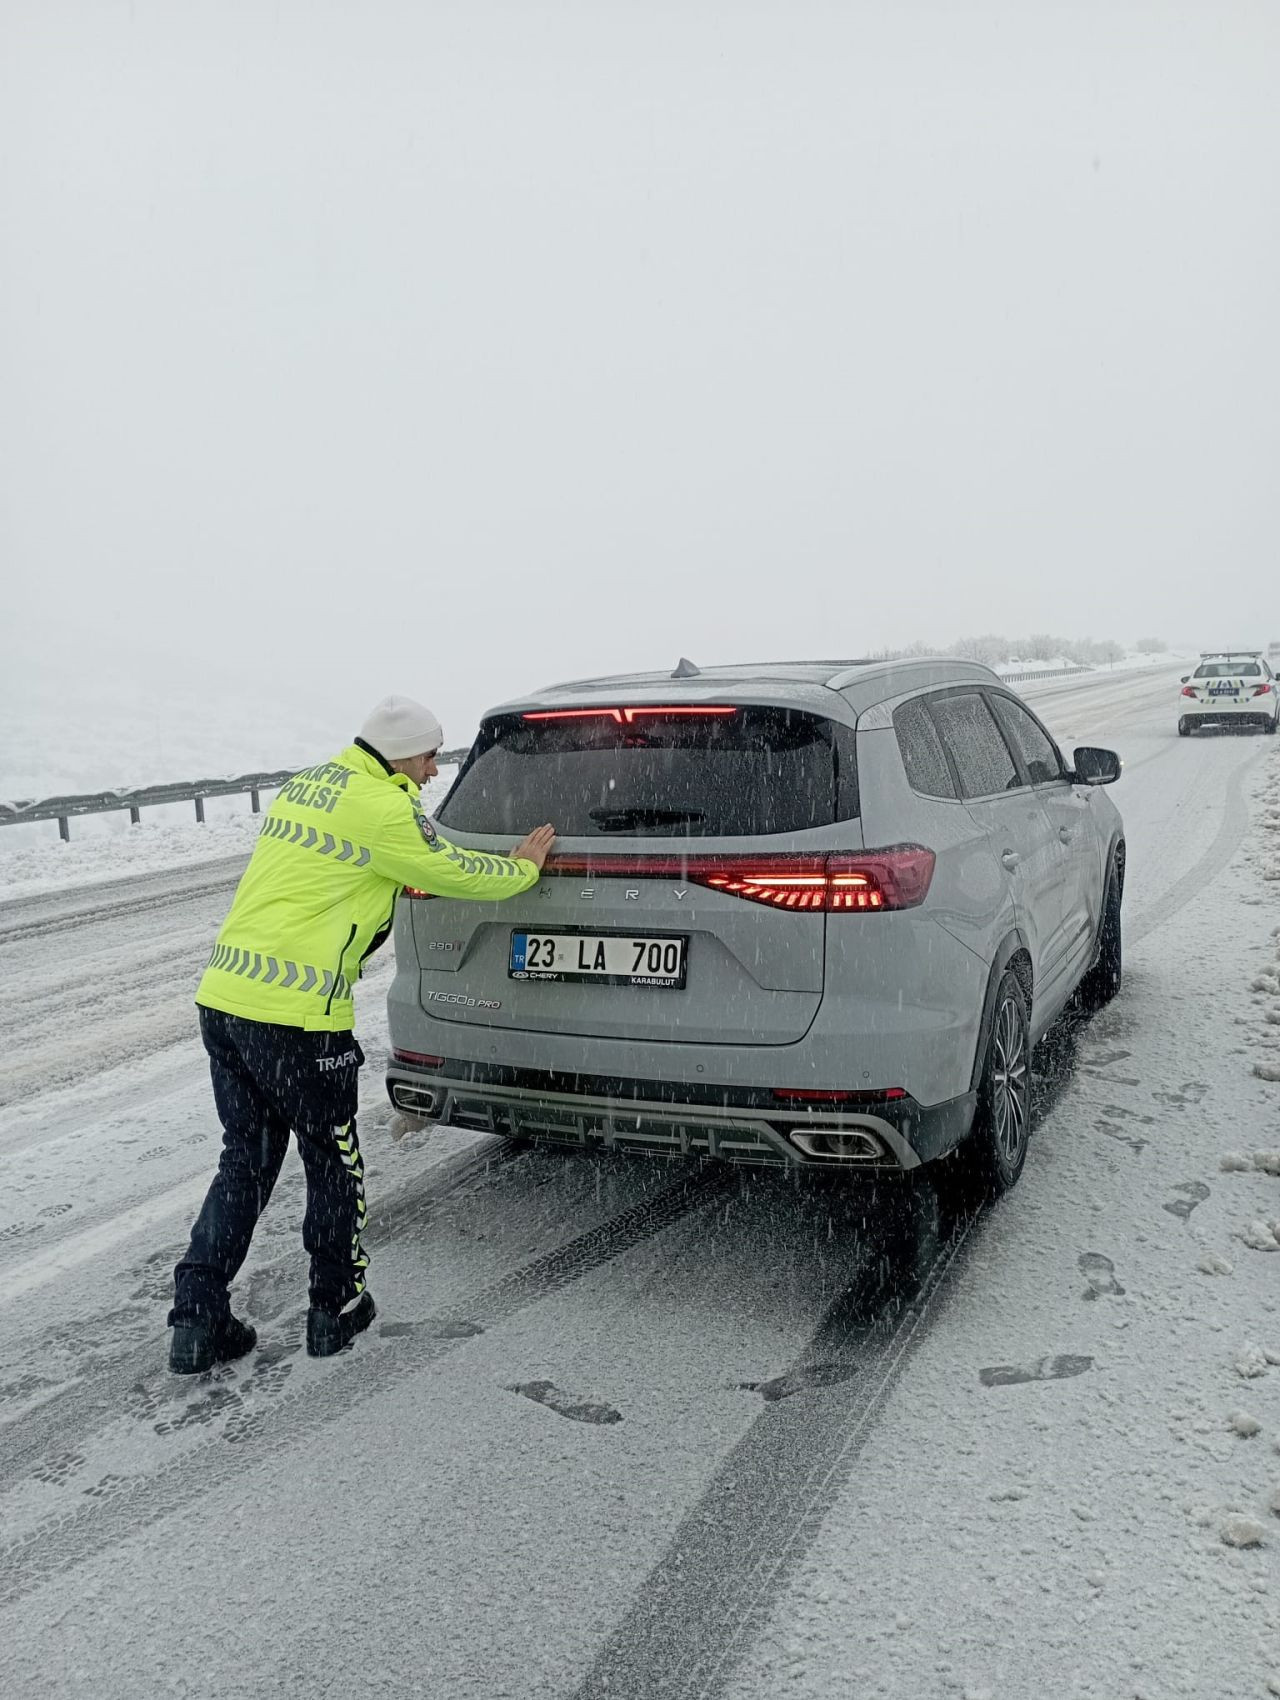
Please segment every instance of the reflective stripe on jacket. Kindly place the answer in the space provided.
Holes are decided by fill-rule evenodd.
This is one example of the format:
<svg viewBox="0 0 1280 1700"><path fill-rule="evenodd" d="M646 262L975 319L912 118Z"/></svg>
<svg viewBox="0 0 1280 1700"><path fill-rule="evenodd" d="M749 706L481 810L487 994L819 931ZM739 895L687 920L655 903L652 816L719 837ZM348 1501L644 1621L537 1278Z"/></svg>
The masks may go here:
<svg viewBox="0 0 1280 1700"><path fill-rule="evenodd" d="M312 1030L346 1031L354 1027L353 991L364 957L386 936L400 889L407 884L438 896L495 901L518 895L536 884L540 876L534 862L463 851L442 838L420 809L418 788L404 775L390 772L377 753L355 744L330 761L300 773L284 786L265 816L260 835L197 990L197 1004L249 1019Z"/></svg>

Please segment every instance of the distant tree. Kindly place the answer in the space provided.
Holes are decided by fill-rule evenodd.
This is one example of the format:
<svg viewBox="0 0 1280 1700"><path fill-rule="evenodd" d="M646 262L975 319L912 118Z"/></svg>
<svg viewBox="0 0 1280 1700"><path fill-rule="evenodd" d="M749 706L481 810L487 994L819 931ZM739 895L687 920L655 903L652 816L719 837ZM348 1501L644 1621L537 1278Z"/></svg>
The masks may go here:
<svg viewBox="0 0 1280 1700"><path fill-rule="evenodd" d="M989 666L1008 660L1013 653L1013 647L1007 638L996 634L984 634L979 636L963 638L953 645L951 653L959 658L979 662Z"/></svg>
<svg viewBox="0 0 1280 1700"><path fill-rule="evenodd" d="M880 647L866 652L868 659L878 661L893 661L931 656L935 656L941 653L938 646L916 641L904 647Z"/></svg>
<svg viewBox="0 0 1280 1700"><path fill-rule="evenodd" d="M1139 653L1146 655L1162 654L1168 651L1168 643L1158 638L1149 637L1138 640L1137 649Z"/></svg>
<svg viewBox="0 0 1280 1700"><path fill-rule="evenodd" d="M1039 663L1062 659L1084 666L1112 665L1125 657L1126 649L1114 640L1096 640L1091 637L1072 639L1039 633L1015 642L999 634L986 633L959 639L945 648L920 642L899 648L885 648L875 652L875 659L895 660L934 655L946 655L991 666L1015 659ZM1156 646L1149 653L1163 653L1168 647L1160 640L1143 640Z"/></svg>

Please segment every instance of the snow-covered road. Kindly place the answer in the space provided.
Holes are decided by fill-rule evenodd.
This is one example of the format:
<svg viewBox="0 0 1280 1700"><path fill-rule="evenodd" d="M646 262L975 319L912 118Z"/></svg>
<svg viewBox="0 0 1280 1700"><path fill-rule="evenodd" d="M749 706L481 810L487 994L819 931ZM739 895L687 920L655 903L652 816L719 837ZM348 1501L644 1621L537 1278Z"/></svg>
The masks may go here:
<svg viewBox="0 0 1280 1700"><path fill-rule="evenodd" d="M8 1694L539 1697L775 1696L1247 1697L1280 1687L1280 1254L1280 1178L1247 1154L1275 1150L1280 1038L1275 926L1280 920L1280 739L1174 736L1174 677L1162 672L1025 687L1062 740L1119 747L1129 852L1126 991L1090 1026L1062 1028L1040 1049L1036 1135L1021 1186L980 1219L950 1218L928 1188L866 1187L509 1148L465 1134L394 1135L383 1101L385 959L363 986L364 1120L379 1324L349 1355L321 1364L302 1355L301 1172L291 1155L239 1291L263 1344L253 1357L193 1386L167 1376L163 1325L171 1272L219 1144L190 1002L194 977L226 905L235 862L0 905L0 1691Z"/></svg>

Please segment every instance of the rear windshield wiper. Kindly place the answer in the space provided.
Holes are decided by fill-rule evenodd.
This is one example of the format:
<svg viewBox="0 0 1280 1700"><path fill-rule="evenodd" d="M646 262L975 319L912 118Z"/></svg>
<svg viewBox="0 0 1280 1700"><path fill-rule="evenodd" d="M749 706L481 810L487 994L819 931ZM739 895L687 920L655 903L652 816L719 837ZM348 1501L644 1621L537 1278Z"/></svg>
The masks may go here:
<svg viewBox="0 0 1280 1700"><path fill-rule="evenodd" d="M699 823L705 820L705 812L694 809L685 809L620 805L615 807L596 808L589 811L589 818L604 832L624 832L637 827L661 828Z"/></svg>

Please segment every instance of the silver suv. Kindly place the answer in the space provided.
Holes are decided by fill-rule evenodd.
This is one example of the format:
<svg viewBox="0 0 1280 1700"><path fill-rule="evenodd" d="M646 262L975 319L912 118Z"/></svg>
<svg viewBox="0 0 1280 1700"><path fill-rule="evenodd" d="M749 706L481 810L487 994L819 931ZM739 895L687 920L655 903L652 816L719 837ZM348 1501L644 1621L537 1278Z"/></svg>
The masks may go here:
<svg viewBox="0 0 1280 1700"><path fill-rule="evenodd" d="M1001 1191L1017 1180L1027 1151L1031 1048L1073 997L1087 1010L1109 1001L1120 985L1125 844L1120 814L1099 789L1120 777L1118 756L1079 748L1070 767L1034 713L986 667L950 660L728 666L575 682L491 711L438 816L443 831L466 848L505 852L533 821L551 819L561 835L541 885L506 905L482 905L404 894L396 915L397 974L389 996L392 1101L408 1117L588 1147L697 1154L751 1163L911 1169L965 1146L964 1172Z"/></svg>

